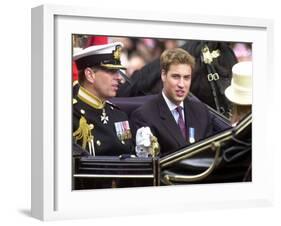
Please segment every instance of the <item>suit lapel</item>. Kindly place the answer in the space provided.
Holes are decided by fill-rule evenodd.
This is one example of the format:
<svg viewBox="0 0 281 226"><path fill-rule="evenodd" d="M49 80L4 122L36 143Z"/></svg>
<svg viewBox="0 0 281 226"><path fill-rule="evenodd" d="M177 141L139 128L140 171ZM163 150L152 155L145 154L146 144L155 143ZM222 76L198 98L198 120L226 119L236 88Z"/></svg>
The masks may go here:
<svg viewBox="0 0 281 226"><path fill-rule="evenodd" d="M194 135L195 141L198 141L198 137L199 129L197 125L198 125L196 114L196 112L192 106L191 101L190 102L189 97L187 97L184 102L184 108L185 120L187 131L187 143L191 143L189 142L190 134L190 128L193 128Z"/></svg>
<svg viewBox="0 0 281 226"><path fill-rule="evenodd" d="M162 121L162 125L166 128L166 132L172 137L174 137L174 138L180 146L183 146L187 144L182 136L180 129L175 120L163 97L162 94L160 94L158 103L160 119Z"/></svg>

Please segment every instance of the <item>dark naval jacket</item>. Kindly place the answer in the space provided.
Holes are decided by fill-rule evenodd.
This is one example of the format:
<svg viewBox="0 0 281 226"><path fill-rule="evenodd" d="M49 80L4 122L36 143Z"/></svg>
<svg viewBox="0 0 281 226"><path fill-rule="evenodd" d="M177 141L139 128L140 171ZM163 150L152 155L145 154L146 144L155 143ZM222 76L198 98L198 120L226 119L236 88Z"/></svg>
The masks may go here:
<svg viewBox="0 0 281 226"><path fill-rule="evenodd" d="M73 99L73 155L87 155L110 156L118 156L124 154L134 154L132 136L127 115L116 106L109 102L102 103L94 96L82 87L80 87L76 95Z"/></svg>

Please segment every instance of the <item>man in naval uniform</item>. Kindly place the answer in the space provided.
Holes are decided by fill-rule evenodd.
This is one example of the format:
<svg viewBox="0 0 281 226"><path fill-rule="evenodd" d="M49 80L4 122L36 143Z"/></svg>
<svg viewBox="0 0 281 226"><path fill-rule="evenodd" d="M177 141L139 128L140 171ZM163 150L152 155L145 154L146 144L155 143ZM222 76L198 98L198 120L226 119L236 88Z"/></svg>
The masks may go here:
<svg viewBox="0 0 281 226"><path fill-rule="evenodd" d="M115 97L121 80L119 69L126 69L121 65L120 58L122 43L118 42L104 45L98 45L89 47L74 54L73 58L79 70L79 88L77 93L73 98L73 155L76 156L90 155L95 156L118 156L124 154L134 154L132 137L128 120L126 113L121 111L118 107L109 102L108 98Z"/></svg>

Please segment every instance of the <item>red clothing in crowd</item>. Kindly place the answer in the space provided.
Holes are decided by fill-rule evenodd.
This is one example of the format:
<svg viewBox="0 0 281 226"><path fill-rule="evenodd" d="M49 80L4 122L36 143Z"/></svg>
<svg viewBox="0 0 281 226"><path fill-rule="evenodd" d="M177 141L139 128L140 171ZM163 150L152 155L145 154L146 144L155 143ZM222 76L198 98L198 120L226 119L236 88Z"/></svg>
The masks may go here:
<svg viewBox="0 0 281 226"><path fill-rule="evenodd" d="M108 44L108 37L106 36L91 36L88 40L87 47L94 45L99 45Z"/></svg>
<svg viewBox="0 0 281 226"><path fill-rule="evenodd" d="M73 77L73 81L79 80L78 79L78 70L75 62L73 60L72 65Z"/></svg>
<svg viewBox="0 0 281 226"><path fill-rule="evenodd" d="M100 45L107 44L108 42L108 37L106 36L93 36L89 37L86 47L88 47L94 45ZM73 81L79 80L78 79L78 70L76 65L74 61L73 61L72 65L73 77Z"/></svg>

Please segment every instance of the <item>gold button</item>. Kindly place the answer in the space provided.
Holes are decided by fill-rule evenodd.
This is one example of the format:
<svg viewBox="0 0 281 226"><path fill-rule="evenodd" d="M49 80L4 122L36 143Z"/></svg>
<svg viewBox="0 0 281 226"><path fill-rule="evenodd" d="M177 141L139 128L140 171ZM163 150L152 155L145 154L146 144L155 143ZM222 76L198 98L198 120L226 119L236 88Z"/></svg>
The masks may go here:
<svg viewBox="0 0 281 226"><path fill-rule="evenodd" d="M96 143L99 147L101 144L100 140L97 140Z"/></svg>
<svg viewBox="0 0 281 226"><path fill-rule="evenodd" d="M125 144L124 140L122 140L121 143L124 144Z"/></svg>
<svg viewBox="0 0 281 226"><path fill-rule="evenodd" d="M85 114L85 110L82 109L80 110L81 114L85 115L83 114Z"/></svg>
<svg viewBox="0 0 281 226"><path fill-rule="evenodd" d="M77 101L74 97L73 99L73 104L76 104L77 102Z"/></svg>

